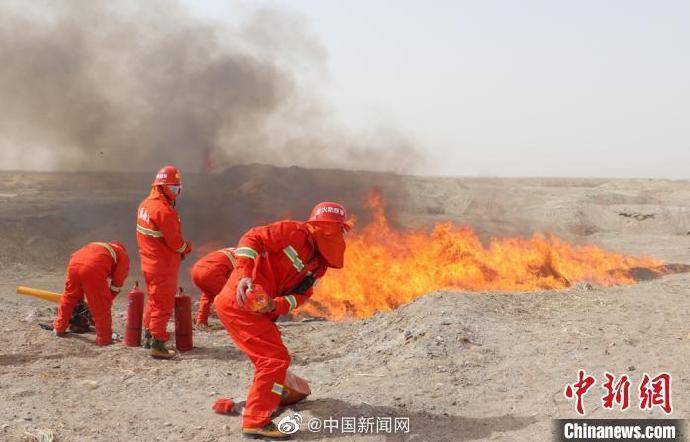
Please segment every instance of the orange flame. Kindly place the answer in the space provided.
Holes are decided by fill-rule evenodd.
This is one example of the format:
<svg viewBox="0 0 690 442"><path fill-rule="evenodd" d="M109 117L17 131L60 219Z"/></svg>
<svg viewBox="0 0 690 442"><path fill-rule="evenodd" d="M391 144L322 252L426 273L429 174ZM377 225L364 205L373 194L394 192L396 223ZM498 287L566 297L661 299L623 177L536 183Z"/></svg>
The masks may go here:
<svg viewBox="0 0 690 442"><path fill-rule="evenodd" d="M661 262L651 258L637 258L607 251L593 245L573 245L555 236L536 233L529 239L519 237L491 239L488 246L484 246L472 229L445 222L436 224L430 232L419 230L395 230L389 225L380 195L371 192L367 206L373 213L373 221L361 229L354 229L348 237L344 269L329 271L317 287L311 301L302 308L300 314L338 320L346 318L362 318L406 304L431 291L445 289L472 291L531 291L566 288L578 282L587 282L602 286L630 284L636 282L629 271L640 267L647 268L659 266Z"/></svg>

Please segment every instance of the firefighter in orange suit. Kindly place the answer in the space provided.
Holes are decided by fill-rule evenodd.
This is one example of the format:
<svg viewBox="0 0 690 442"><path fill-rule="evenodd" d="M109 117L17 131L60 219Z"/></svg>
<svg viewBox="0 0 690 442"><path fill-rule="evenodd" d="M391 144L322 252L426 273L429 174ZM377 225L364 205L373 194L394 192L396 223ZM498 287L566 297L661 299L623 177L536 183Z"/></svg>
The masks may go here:
<svg viewBox="0 0 690 442"><path fill-rule="evenodd" d="M196 319L196 324L200 326L207 326L211 307L216 296L221 290L228 280L234 268L235 264L234 248L224 248L208 254L195 263L191 272L192 281L201 292L198 311Z"/></svg>
<svg viewBox="0 0 690 442"><path fill-rule="evenodd" d="M124 246L118 242L93 242L84 246L72 255L68 265L64 292L61 297L57 317L53 325L54 335L63 336L66 331L75 306L85 297L96 328L97 344L103 346L111 344L112 340L112 321L111 310L112 302L120 291L128 275L130 261Z"/></svg>
<svg viewBox="0 0 690 442"><path fill-rule="evenodd" d="M243 434L247 436L279 439L285 437L271 420L271 416L279 404L283 393L286 373L291 361L288 351L282 341L280 332L274 322L278 317L291 311L306 301L312 294L314 285L325 273L328 268L342 268L344 263L345 235L349 229L344 208L339 203L325 202L315 206L308 221L300 222L285 220L270 225L253 228L243 235L235 252L236 268L214 302L218 316L235 344L248 356L255 368L253 383L249 390L243 416ZM257 312L248 309L248 297L260 286L269 297L266 307Z"/></svg>
<svg viewBox="0 0 690 442"><path fill-rule="evenodd" d="M141 261L141 268L146 284L148 296L144 314L145 340L144 345L151 348L151 355L156 358L170 359L177 353L164 345L169 338L166 327L174 308L180 262L192 249L191 243L185 241L182 235L180 218L175 208L175 203L181 192L181 178L179 170L173 166L166 166L157 173L150 194L140 205L137 214L137 239Z"/></svg>

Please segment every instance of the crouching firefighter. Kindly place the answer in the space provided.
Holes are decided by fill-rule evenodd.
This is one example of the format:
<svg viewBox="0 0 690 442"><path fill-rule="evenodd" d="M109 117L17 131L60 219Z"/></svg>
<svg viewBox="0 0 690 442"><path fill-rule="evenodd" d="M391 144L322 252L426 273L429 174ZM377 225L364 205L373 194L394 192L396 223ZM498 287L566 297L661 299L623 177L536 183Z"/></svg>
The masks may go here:
<svg viewBox="0 0 690 442"><path fill-rule="evenodd" d="M194 265L191 272L192 281L201 293L198 310L195 322L198 326L203 327L208 326L208 320L213 302L215 298L227 282L235 266L235 248L224 248L212 252L199 259Z"/></svg>
<svg viewBox="0 0 690 442"><path fill-rule="evenodd" d="M128 275L130 262L124 245L118 242L92 242L81 248L72 255L68 265L64 292L60 299L57 317L53 324L54 333L58 336L63 336L69 326L77 332L88 331L90 319L88 315L89 311L95 326L98 346L110 345L112 341L112 322L111 309L113 301L120 291ZM88 308L82 302L85 296Z"/></svg>
<svg viewBox="0 0 690 442"><path fill-rule="evenodd" d="M255 369L253 381L248 393L243 415L242 431L245 436L279 439L287 436L279 431L271 418L283 396L286 373L291 361L288 351L282 341L280 332L274 322L278 317L291 311L306 301L313 294L313 286L325 273L328 268L342 269L344 263L345 235L350 228L346 221L346 211L339 203L325 202L315 206L308 221L304 222L285 220L266 226L255 227L242 236L235 251L236 267L214 303L217 314L234 343L248 356ZM254 294L267 294L263 308L258 308L254 302Z"/></svg>

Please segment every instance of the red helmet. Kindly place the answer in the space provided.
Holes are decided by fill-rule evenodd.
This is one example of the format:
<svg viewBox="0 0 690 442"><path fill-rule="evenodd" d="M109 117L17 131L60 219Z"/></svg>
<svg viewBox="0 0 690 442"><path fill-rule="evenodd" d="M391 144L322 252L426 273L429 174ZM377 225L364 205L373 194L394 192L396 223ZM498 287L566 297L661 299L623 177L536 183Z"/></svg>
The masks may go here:
<svg viewBox="0 0 690 442"><path fill-rule="evenodd" d="M330 222L339 223L349 230L350 226L346 223L347 215L345 208L340 204L333 202L323 202L318 204L312 209L310 217L308 221L311 222Z"/></svg>
<svg viewBox="0 0 690 442"><path fill-rule="evenodd" d="M169 165L162 168L157 174L155 179L151 185L181 185L181 173L175 166Z"/></svg>

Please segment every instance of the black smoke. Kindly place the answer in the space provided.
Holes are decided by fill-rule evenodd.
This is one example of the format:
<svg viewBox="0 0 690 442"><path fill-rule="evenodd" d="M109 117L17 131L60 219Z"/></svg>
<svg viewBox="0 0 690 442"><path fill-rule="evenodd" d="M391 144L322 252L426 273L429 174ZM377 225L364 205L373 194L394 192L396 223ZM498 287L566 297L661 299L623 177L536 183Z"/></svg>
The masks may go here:
<svg viewBox="0 0 690 442"><path fill-rule="evenodd" d="M106 1L78 0L22 2L8 0L0 4L0 168L76 170L149 170L171 162L187 169L198 170L206 156L221 166L255 162L279 165L411 171L421 160L410 140L394 131L371 130L366 136L335 129L326 106L309 90L327 79L327 53L298 15L269 9L256 10L238 26L193 16L183 5L172 1Z"/></svg>

